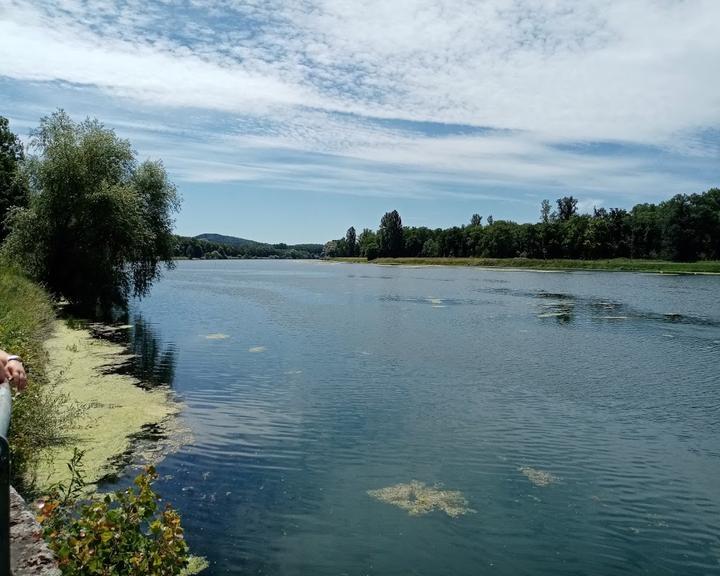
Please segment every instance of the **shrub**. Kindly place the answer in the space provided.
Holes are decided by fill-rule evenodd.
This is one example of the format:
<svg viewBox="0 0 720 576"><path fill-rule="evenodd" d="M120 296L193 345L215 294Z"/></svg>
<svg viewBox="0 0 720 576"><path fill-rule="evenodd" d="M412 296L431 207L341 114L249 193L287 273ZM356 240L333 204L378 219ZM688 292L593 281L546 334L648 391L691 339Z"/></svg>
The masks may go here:
<svg viewBox="0 0 720 576"><path fill-rule="evenodd" d="M158 475L152 466L134 479L134 486L124 490L83 500L84 477L81 464L82 452L76 451L69 465L73 477L68 485L57 485L42 505L39 520L43 527L45 538L56 555L63 574L73 576L99 575L104 576L171 576L183 573L190 559L188 547L185 541L179 515L168 503L161 509L159 496L151 488Z"/></svg>

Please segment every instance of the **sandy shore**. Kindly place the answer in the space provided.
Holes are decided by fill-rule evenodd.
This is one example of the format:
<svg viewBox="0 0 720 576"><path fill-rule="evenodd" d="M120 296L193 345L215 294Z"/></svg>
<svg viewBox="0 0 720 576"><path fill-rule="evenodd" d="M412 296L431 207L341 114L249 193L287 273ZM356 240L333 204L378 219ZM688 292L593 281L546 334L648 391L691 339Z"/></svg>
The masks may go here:
<svg viewBox="0 0 720 576"><path fill-rule="evenodd" d="M70 401L82 405L82 414L69 433L70 440L66 446L52 451L38 469L37 481L40 489L68 478L67 462L71 459L74 447L86 451L83 460L88 482L95 482L116 471L118 458L132 449L139 451L139 460L156 461L162 451L185 442L177 417L182 406L175 401L169 390L144 390L137 385L138 381L131 376L112 373L112 369L126 362L130 357L124 347L92 336L88 330L69 328L64 321L56 321L52 336L45 342L49 357L49 373L58 385L58 392L67 395ZM146 442L147 447L132 441L150 427L160 428L169 441L164 443Z"/></svg>

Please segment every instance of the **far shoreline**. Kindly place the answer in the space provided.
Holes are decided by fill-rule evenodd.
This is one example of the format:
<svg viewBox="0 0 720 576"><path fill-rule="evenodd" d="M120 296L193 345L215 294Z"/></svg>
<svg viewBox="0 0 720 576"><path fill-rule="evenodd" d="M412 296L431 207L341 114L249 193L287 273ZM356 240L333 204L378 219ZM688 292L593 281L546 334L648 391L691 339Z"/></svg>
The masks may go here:
<svg viewBox="0 0 720 576"><path fill-rule="evenodd" d="M416 257L382 258L371 260L359 257L337 257L324 260L329 262L401 266L460 266L504 270L569 271L638 272L660 274L709 275L720 275L720 261L675 262L659 260L622 259L592 260L548 259L549 260L521 258L481 258L465 257L461 258L447 257L428 258Z"/></svg>

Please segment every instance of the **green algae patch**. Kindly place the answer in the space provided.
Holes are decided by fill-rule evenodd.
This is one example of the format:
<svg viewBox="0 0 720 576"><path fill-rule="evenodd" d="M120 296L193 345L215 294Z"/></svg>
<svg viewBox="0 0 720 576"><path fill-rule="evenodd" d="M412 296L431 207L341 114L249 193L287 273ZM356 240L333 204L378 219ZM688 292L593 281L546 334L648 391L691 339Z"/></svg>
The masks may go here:
<svg viewBox="0 0 720 576"><path fill-rule="evenodd" d="M412 516L424 515L436 510L444 512L449 516L454 518L469 513L476 512L470 508L467 500L460 491L443 490L440 486L428 486L424 483L414 480L409 483L402 483L376 490L369 490L367 494L378 501L393 505L406 511Z"/></svg>
<svg viewBox="0 0 720 576"><path fill-rule="evenodd" d="M49 357L48 377L57 384L58 392L84 407L72 430L67 430L67 443L44 454L37 473L38 488L44 489L57 482L67 482L70 477L67 465L71 458L75 447L84 452L83 463L88 483L94 483L116 473L124 455L130 453L134 443L145 431L163 428L163 437L173 437L177 423L175 418L181 407L172 397L168 390L145 390L138 386L139 381L131 376L113 373L113 369L118 367L132 357L123 346L93 337L88 330L70 328L63 322L55 320L53 333L44 343ZM160 455L154 454L156 462Z"/></svg>
<svg viewBox="0 0 720 576"><path fill-rule="evenodd" d="M549 472L525 466L518 469L533 485L540 487L546 487L560 479Z"/></svg>
<svg viewBox="0 0 720 576"><path fill-rule="evenodd" d="M180 576L193 576L198 574L205 570L209 567L209 563L205 557L199 556L190 556L188 562L188 566L181 571Z"/></svg>

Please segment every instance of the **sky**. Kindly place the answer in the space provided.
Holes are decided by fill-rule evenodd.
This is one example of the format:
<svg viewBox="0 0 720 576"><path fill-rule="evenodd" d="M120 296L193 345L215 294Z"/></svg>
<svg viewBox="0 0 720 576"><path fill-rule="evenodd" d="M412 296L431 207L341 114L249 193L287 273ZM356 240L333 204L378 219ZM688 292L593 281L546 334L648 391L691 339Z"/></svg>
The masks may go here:
<svg viewBox="0 0 720 576"><path fill-rule="evenodd" d="M320 242L343 236L348 226L376 228L383 213L397 208L406 225L444 227L467 223L473 213L524 222L537 221L542 200L574 195L583 211L661 201L677 193L697 193L720 184L720 1L716 0L91 0L0 0L0 111L24 140L42 117L62 107L76 119L95 117L132 142L140 159L162 159L184 200L175 231L184 235L216 232L269 242Z"/></svg>

